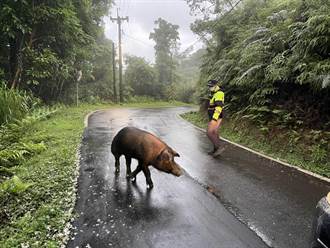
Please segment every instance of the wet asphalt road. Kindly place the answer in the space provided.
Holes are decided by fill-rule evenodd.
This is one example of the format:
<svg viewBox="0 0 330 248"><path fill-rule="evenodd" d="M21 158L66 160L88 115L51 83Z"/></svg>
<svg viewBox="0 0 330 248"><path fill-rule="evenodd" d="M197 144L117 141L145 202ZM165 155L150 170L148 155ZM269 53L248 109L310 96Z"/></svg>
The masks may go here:
<svg viewBox="0 0 330 248"><path fill-rule="evenodd" d="M266 160L239 148L230 146L222 157L215 159L206 154L211 146L205 134L178 117L177 115L190 109L186 107L179 108L149 109L115 109L97 112L90 116L82 139L80 166L80 175L78 181L78 196L76 208L77 217L73 223L72 239L68 242L68 247L249 247L257 248L266 246L285 248L291 247L308 248L313 212L316 204L330 189L329 184L297 171ZM121 174L117 178L114 173L114 159L110 151L112 137L123 127L128 125L138 127L154 133L179 152L181 156L175 160L186 170L187 174L179 178L151 169L151 176L154 182L154 190L147 191L143 173L138 175L136 184L126 181L125 174L124 158L121 159ZM133 159L132 169L137 164Z"/></svg>

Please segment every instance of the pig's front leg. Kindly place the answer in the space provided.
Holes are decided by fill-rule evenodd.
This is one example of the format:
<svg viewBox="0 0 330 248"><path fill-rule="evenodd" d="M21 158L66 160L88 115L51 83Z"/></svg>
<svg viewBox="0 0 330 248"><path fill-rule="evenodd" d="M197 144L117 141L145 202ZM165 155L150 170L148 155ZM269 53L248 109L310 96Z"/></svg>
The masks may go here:
<svg viewBox="0 0 330 248"><path fill-rule="evenodd" d="M146 178L146 183L148 188L151 189L153 188L153 183L151 179L150 170L149 170L147 165L144 165L142 168L143 171Z"/></svg>
<svg viewBox="0 0 330 248"><path fill-rule="evenodd" d="M120 162L119 157L115 157L115 173L118 174L119 174L120 170Z"/></svg>
<svg viewBox="0 0 330 248"><path fill-rule="evenodd" d="M131 181L134 182L136 181L136 177L139 172L141 172L142 168L141 163L140 165L140 161L137 167L130 175Z"/></svg>

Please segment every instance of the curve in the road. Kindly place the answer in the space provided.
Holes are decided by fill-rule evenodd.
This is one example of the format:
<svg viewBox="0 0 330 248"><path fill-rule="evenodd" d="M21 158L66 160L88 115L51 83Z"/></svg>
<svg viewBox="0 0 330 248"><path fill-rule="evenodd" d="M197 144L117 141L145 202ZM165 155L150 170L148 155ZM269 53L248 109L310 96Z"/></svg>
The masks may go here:
<svg viewBox="0 0 330 248"><path fill-rule="evenodd" d="M263 247L262 242L248 231L244 226L224 210L223 206L251 228L272 247L308 247L313 211L318 200L330 190L329 184L291 168L280 166L276 163L234 146L230 147L221 158L215 159L206 155L211 146L204 133L194 128L176 115L190 109L185 107L183 108L145 109L115 109L94 112L88 119L88 127L85 131L82 146L82 156L79 181L78 198L76 210L80 214L73 224L78 229L69 244L69 248L79 244L86 245L86 242L98 244L94 247L108 247L112 241L116 240L117 247L125 247L134 243L134 247L189 247L200 247L203 239L205 247ZM113 159L109 152L112 137L118 130L127 125L135 126L154 133L178 151L182 157L177 160L192 177L220 199L221 204L209 193L197 184L188 176L177 178L152 170L152 176L156 188L151 192L145 191L145 183L143 175L139 176L136 187L125 180L123 175L115 179L112 165ZM109 223L117 221L114 227ZM120 232L122 239L116 237ZM226 241L219 246L221 240ZM165 246L175 244L180 246ZM176 236L181 236L180 241Z"/></svg>

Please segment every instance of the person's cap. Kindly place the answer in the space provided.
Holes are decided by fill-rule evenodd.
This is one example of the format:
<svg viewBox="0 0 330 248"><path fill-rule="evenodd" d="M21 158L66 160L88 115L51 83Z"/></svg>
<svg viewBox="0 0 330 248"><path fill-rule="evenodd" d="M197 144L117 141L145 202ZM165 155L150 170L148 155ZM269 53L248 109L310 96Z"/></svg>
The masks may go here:
<svg viewBox="0 0 330 248"><path fill-rule="evenodd" d="M212 79L208 81L207 84L208 87L212 87L216 85L217 83L218 85L218 81L213 79Z"/></svg>

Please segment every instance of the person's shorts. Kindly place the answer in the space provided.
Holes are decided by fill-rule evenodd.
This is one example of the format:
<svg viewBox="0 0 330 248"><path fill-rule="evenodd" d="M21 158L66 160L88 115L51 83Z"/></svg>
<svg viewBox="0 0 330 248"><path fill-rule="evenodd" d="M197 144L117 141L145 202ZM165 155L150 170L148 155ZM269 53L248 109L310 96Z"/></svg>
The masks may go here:
<svg viewBox="0 0 330 248"><path fill-rule="evenodd" d="M214 113L214 110L208 110L208 113L209 121L211 121ZM223 110L220 114L219 119L222 119L224 115L223 112Z"/></svg>

